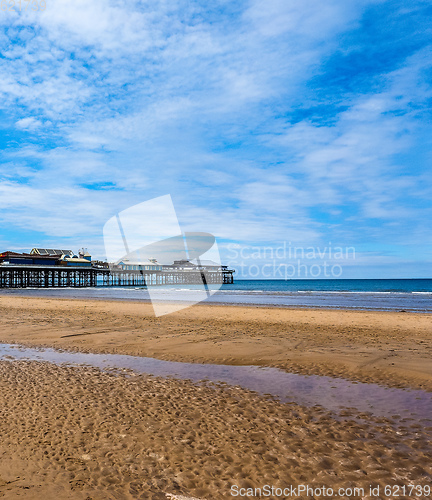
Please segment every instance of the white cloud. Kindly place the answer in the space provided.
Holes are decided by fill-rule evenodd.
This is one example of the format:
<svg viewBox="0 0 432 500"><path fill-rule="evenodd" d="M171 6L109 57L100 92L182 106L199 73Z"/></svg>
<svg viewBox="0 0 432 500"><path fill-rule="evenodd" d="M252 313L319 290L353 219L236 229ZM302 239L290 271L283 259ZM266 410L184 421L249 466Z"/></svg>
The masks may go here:
<svg viewBox="0 0 432 500"><path fill-rule="evenodd" d="M43 123L39 120L38 120L33 117L29 117L18 120L15 125L19 128L25 130L33 131L41 127Z"/></svg>
<svg viewBox="0 0 432 500"><path fill-rule="evenodd" d="M422 73L430 64L430 60L421 53L407 60L403 68L382 76L386 83L383 90L379 93L362 95L352 98L347 109L338 114L335 123L328 125L317 124L304 120L286 129L283 135L268 137L269 141L286 147L286 167L293 172L304 174L303 189L309 193L312 204L329 203L350 205L359 209L358 217L397 220L412 218L415 212L420 213L421 209L410 207L406 197L418 193L423 183L423 173L414 171L408 176L405 167L397 162L396 158L414 147L419 129L424 125L416 120L416 112L432 94L431 89L422 85ZM424 215L431 210L425 207Z"/></svg>
<svg viewBox="0 0 432 500"><path fill-rule="evenodd" d="M264 36L272 37L288 33L297 36L303 36L321 39L326 39L336 31L352 29L354 24L358 23L360 13L368 4L379 3L376 1L368 0L353 2L342 2L335 0L328 0L324 2L317 0L304 0L300 3L292 1L278 0L269 0L264 3L258 0L254 0L244 16L252 21Z"/></svg>

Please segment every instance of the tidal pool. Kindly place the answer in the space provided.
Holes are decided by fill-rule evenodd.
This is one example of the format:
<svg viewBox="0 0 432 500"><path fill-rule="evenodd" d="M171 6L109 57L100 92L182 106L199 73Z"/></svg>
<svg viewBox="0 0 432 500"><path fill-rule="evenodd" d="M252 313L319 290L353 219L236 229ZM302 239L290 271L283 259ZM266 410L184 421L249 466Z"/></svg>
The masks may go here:
<svg viewBox="0 0 432 500"><path fill-rule="evenodd" d="M323 376L288 373L276 368L171 362L145 357L111 354L97 354L61 351L49 348L38 349L9 344L0 344L0 360L6 361L20 360L43 361L58 364L85 365L105 370L131 370L136 373L162 377L171 377L190 380L194 382L207 381L215 383L224 383L255 391L261 394L270 395L286 403L294 403L309 407L318 405L332 412L339 412L344 409L351 408L353 417L366 413L376 417L399 417L411 422L421 422L423 426L432 426L432 393L420 390L391 388L375 384L370 384Z"/></svg>

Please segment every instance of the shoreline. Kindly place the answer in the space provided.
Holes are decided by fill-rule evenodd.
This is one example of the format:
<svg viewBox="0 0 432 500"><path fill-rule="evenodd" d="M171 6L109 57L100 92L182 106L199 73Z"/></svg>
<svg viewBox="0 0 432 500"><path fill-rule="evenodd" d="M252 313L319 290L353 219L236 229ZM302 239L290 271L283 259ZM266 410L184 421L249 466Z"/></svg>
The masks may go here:
<svg viewBox="0 0 432 500"><path fill-rule="evenodd" d="M249 303L229 302L210 302L200 302L193 305L193 307L243 307L277 309L308 310L321 310L355 312L377 312L425 314L432 315L432 310L424 310L406 309L400 310L379 308L355 307L350 308L346 307L319 306L299 305L287 305L247 302ZM121 302L151 305L152 301L149 299L124 298L88 297L83 298L79 297L59 297L55 295L43 297L35 297L19 295L19 297L37 300L50 300L54 299L58 300L85 301ZM170 304L178 304L178 302L168 300L163 303ZM2 297L0 293L0 299Z"/></svg>
<svg viewBox="0 0 432 500"><path fill-rule="evenodd" d="M133 301L13 297L0 296L1 330L0 341L35 347L50 347L83 352L122 354L150 357L170 361L238 365L253 365L275 367L294 373L324 375L400 387L411 387L432 391L432 314L322 309L232 306L200 304L160 318L153 317L151 305Z"/></svg>
<svg viewBox="0 0 432 500"><path fill-rule="evenodd" d="M296 292L268 292L246 291L240 290L224 290L237 297L272 297L275 302L265 302L216 300L223 297L216 292L208 301L200 302L194 305L201 306L247 307L262 308L320 310L342 311L393 312L424 314L432 314L432 307L429 302L420 305L403 303L387 305L380 305L380 300L382 296L387 294L396 296L423 297L423 292L386 292L362 291L327 291L323 290ZM78 300L121 302L130 302L146 304L151 304L150 298L121 296L114 296L105 292L110 291L115 291L127 294L145 290L145 287L124 287L63 288L48 288L0 289L0 297L15 297L41 299ZM350 305L344 300L348 297L354 297L359 296L374 296L375 300L370 299L361 305ZM343 298L342 305L327 303L322 306L319 302L324 296L326 300L333 299L339 295ZM275 301L283 297L296 300L292 303L282 303ZM174 304L188 301L164 300L164 304ZM313 297L316 303L311 304L306 301ZM296 302L299 298L305 299L306 303ZM93 295L88 292L102 293L102 295ZM76 296L63 296L75 292ZM427 296L430 292L425 292Z"/></svg>

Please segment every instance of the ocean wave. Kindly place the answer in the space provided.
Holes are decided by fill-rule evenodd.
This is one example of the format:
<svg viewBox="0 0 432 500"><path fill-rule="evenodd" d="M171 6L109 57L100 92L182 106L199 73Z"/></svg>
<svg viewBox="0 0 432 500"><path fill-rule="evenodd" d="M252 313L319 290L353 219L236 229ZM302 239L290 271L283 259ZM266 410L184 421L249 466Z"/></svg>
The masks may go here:
<svg viewBox="0 0 432 500"><path fill-rule="evenodd" d="M413 293L419 293L432 294L432 292L414 292L406 291L408 292L386 291L355 291L341 290L337 291L323 290L304 290L282 291L277 291L267 290L263 291L233 290L219 290L219 293L233 295L250 295L258 293L266 295L283 296L294 296L300 294L307 295L305 294L314 295L346 295L350 294L369 295L409 295Z"/></svg>

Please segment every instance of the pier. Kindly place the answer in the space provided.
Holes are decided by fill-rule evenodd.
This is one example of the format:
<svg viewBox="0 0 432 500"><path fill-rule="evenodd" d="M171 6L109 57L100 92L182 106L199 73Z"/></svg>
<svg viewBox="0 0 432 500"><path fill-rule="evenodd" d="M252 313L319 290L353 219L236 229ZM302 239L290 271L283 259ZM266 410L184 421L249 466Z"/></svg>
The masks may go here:
<svg viewBox="0 0 432 500"><path fill-rule="evenodd" d="M139 271L129 271L117 270L115 271L105 271L102 276L103 283L96 286L152 286L175 285L184 285L189 284L198 285L233 284L233 270L222 270L221 272L213 271L169 271L165 270L159 271L149 271L145 270Z"/></svg>
<svg viewBox="0 0 432 500"><path fill-rule="evenodd" d="M94 268L63 268L59 266L39 266L17 265L15 266L0 266L0 288L26 288L30 287L39 288L64 287L101 287L124 286L149 286L182 285L190 284L197 285L233 284L233 270L225 269L219 272L215 271L183 271L163 270L159 271L147 270L117 270Z"/></svg>
<svg viewBox="0 0 432 500"><path fill-rule="evenodd" d="M86 269L60 268L56 266L48 267L49 266L33 267L24 265L20 266L0 266L0 288L24 288L33 287L37 288L58 287L86 287L97 286L97 282L98 270L92 268Z"/></svg>
<svg viewBox="0 0 432 500"><path fill-rule="evenodd" d="M143 262L135 261L125 258L113 264L99 261L92 261L90 254L84 248L75 256L71 250L63 250L34 248L30 253L18 253L9 251L0 253L0 288L30 288L76 287L151 286L178 285L211 285L232 284L234 270L212 261L197 261L179 260L170 265L163 265L153 259Z"/></svg>

